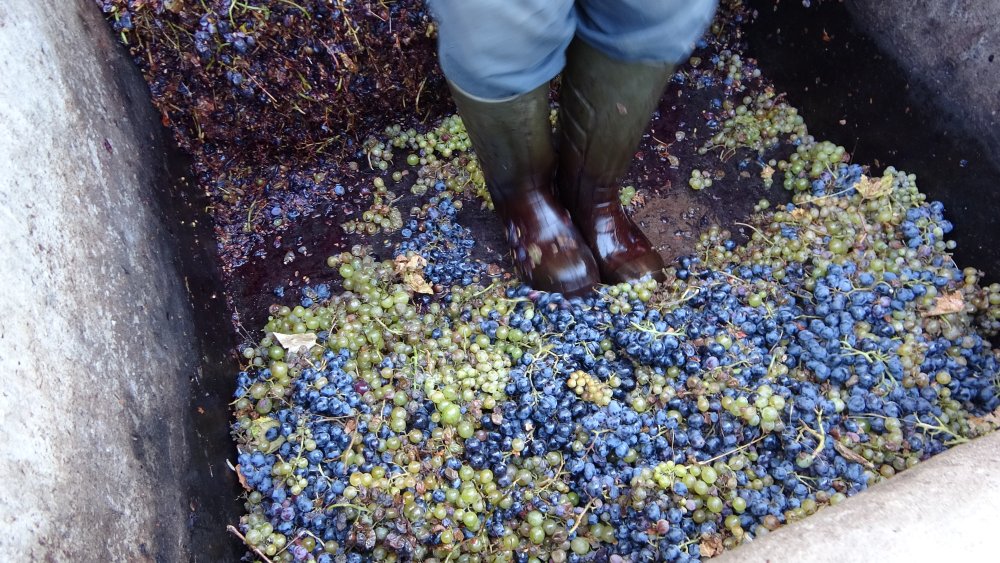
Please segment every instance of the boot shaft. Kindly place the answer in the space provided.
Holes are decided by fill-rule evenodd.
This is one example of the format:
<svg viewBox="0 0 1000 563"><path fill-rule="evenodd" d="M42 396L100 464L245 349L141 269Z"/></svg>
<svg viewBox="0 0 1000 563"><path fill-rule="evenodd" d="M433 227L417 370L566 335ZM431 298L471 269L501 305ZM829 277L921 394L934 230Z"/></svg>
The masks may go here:
<svg viewBox="0 0 1000 563"><path fill-rule="evenodd" d="M632 63L615 60L577 38L569 47L561 89L559 186L560 196L570 209L609 204L618 198L618 180L626 172L672 70L669 64Z"/></svg>
<svg viewBox="0 0 1000 563"><path fill-rule="evenodd" d="M555 155L549 118L548 87L547 83L530 92L507 100L493 101L476 98L451 84L455 100L478 158L497 213L505 227L515 263L522 279L536 289L579 295L590 290L600 279L594 257L566 211L557 200L552 187Z"/></svg>
<svg viewBox="0 0 1000 563"><path fill-rule="evenodd" d="M548 82L527 93L505 100L493 101L476 98L450 83L454 99L476 153L495 207L499 210L518 200L530 199L532 192L543 190L551 193L556 158L553 146L553 137L549 121Z"/></svg>

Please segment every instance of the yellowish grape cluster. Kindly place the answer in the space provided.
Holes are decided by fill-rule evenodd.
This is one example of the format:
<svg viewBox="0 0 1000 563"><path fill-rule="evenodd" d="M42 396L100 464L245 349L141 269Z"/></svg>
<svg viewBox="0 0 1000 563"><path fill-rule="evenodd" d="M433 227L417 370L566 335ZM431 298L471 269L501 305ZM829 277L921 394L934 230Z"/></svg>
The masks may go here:
<svg viewBox="0 0 1000 563"><path fill-rule="evenodd" d="M382 178L376 178L374 182L373 201L371 207L363 212L360 219L349 220L341 225L347 234L357 234L374 235L380 232L391 232L399 230L403 224L402 214L398 208L393 205L394 200Z"/></svg>
<svg viewBox="0 0 1000 563"><path fill-rule="evenodd" d="M798 113L797 109L780 99L770 87L755 97L746 95L737 106L732 100L723 100L719 117L721 129L699 148L699 153L704 154L714 149L730 151L740 148L748 148L760 152L778 145L784 136L788 135L790 141L805 141L809 138L803 119Z"/></svg>
<svg viewBox="0 0 1000 563"><path fill-rule="evenodd" d="M577 370L571 374L567 380L567 386L585 401L591 402L600 406L605 406L609 404L612 398L613 389L609 384L592 375L580 370Z"/></svg>

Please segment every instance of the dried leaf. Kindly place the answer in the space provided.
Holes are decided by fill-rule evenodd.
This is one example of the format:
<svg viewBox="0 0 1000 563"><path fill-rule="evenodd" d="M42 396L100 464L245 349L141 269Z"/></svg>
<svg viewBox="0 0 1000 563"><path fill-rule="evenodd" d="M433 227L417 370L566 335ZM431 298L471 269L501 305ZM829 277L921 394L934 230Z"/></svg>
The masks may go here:
<svg viewBox="0 0 1000 563"><path fill-rule="evenodd" d="M971 426L976 427L995 429L1000 428L1000 406L996 410L981 417L970 417L969 421Z"/></svg>
<svg viewBox="0 0 1000 563"><path fill-rule="evenodd" d="M532 243L527 246L527 252L530 260L533 267L537 266L541 263L542 253L542 249L536 244Z"/></svg>
<svg viewBox="0 0 1000 563"><path fill-rule="evenodd" d="M351 73L355 73L358 71L358 67L354 60L350 58L348 54L342 51L338 53L338 54L342 63L346 66Z"/></svg>
<svg viewBox="0 0 1000 563"><path fill-rule="evenodd" d="M343 433L350 435L355 431L357 427L357 421L354 419L349 419L343 426Z"/></svg>
<svg viewBox="0 0 1000 563"><path fill-rule="evenodd" d="M307 351L317 344L317 337L315 333L290 334L274 333L271 334L277 339L281 346L285 348L290 353L296 353L302 351L303 349Z"/></svg>
<svg viewBox="0 0 1000 563"><path fill-rule="evenodd" d="M876 181L867 176L862 176L855 189L862 195L863 199L875 199L889 194L892 191L893 175L886 175Z"/></svg>
<svg viewBox="0 0 1000 563"><path fill-rule="evenodd" d="M394 269L397 274L401 275L407 272L422 272L427 263L426 259L421 256L421 255L413 253L406 253L408 254L397 256L394 260Z"/></svg>
<svg viewBox="0 0 1000 563"><path fill-rule="evenodd" d="M939 296L931 309L923 313L923 317L935 316L939 316L963 311L965 307L965 303L960 292L957 291L950 293Z"/></svg>
<svg viewBox="0 0 1000 563"><path fill-rule="evenodd" d="M423 278L422 274L415 272L408 272L403 275L403 280L406 286L411 290L417 293L428 294L433 294L432 286Z"/></svg>
<svg viewBox="0 0 1000 563"><path fill-rule="evenodd" d="M246 490L250 491L252 489L248 484L247 480L242 472L240 465L236 465L235 468L238 480L241 485Z"/></svg>
<svg viewBox="0 0 1000 563"><path fill-rule="evenodd" d="M721 553L724 548L721 536L717 534L713 534L704 538L700 544L700 551L701 555L707 558L710 558Z"/></svg>
<svg viewBox="0 0 1000 563"><path fill-rule="evenodd" d="M771 179L773 176L775 171L774 168L769 165L765 165L761 171L760 176L763 180Z"/></svg>
<svg viewBox="0 0 1000 563"><path fill-rule="evenodd" d="M870 469L874 469L875 467L871 462L838 441L834 441L834 447L840 455L849 461L860 464Z"/></svg>
<svg viewBox="0 0 1000 563"><path fill-rule="evenodd" d="M411 252L407 252L396 257L393 261L397 274L401 274L404 272L411 272L422 271L427 264L427 260L422 256Z"/></svg>
<svg viewBox="0 0 1000 563"><path fill-rule="evenodd" d="M467 408L469 413L476 419L481 419L482 415L482 401L477 399L468 404Z"/></svg>
<svg viewBox="0 0 1000 563"><path fill-rule="evenodd" d="M410 290L418 293L429 294L433 294L433 287L423 278L423 270L427 263L426 259L418 254L408 253L404 255L397 256L394 260L394 269L397 274L401 276L404 283Z"/></svg>
<svg viewBox="0 0 1000 563"><path fill-rule="evenodd" d="M810 211L802 207L795 207L790 213L791 218L797 221L810 218Z"/></svg>

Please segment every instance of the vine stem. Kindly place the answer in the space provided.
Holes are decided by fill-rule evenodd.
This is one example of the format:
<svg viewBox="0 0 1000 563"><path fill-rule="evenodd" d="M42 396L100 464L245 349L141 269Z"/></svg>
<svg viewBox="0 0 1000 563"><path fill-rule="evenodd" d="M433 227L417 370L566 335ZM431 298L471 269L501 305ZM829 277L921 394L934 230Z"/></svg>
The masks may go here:
<svg viewBox="0 0 1000 563"><path fill-rule="evenodd" d="M760 235L769 245L774 246L775 243L771 240L761 231L757 228L752 225L746 223L738 222L734 222L735 225L743 226L748 228L754 231Z"/></svg>
<svg viewBox="0 0 1000 563"><path fill-rule="evenodd" d="M740 452L765 438L768 434L763 432L761 435L749 442L733 449L727 452L725 452L707 460L697 462L697 465L705 465L735 453Z"/></svg>
<svg viewBox="0 0 1000 563"><path fill-rule="evenodd" d="M262 558L265 563L272 563L274 562L255 546L249 543L244 535L235 527L231 525L228 525L227 528L228 531L235 535L257 555Z"/></svg>
<svg viewBox="0 0 1000 563"><path fill-rule="evenodd" d="M570 530L568 535L572 536L572 535L577 529L584 520L587 513L592 506L596 499L591 499L584 508L573 527Z"/></svg>

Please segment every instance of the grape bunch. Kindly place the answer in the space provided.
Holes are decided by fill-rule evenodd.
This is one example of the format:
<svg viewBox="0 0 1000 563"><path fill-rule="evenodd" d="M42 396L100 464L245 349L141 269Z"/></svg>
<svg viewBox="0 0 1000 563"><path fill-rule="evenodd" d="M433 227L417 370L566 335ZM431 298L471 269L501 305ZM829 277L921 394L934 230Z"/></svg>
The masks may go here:
<svg viewBox="0 0 1000 563"><path fill-rule="evenodd" d="M397 198L392 198L392 194L386 185L385 180L381 177L376 177L373 181L372 204L369 209L362 212L360 220L356 219L349 220L340 225L346 234L356 234L374 235L380 232L392 232L400 230L403 224L402 215L398 207L393 206Z"/></svg>
<svg viewBox="0 0 1000 563"><path fill-rule="evenodd" d="M410 189L413 194L420 196L444 183L450 193L459 196L468 194L481 199L486 206L493 207L477 158L471 151L471 143L460 117L453 115L444 118L433 130L421 133L413 128L405 130L399 125L388 126L384 132L385 138L381 140L373 136L368 138L363 145L364 154L372 169L387 171L394 162L395 150L407 150L405 164L416 169L416 177ZM397 169L392 174L394 180L398 182L411 171Z"/></svg>
<svg viewBox="0 0 1000 563"><path fill-rule="evenodd" d="M447 194L443 197L433 196L428 204L411 212L412 217L401 232L404 239L399 245L396 253L397 257L408 252L416 253L425 258L427 263L422 274L429 283L449 287L456 285L467 286L485 281L488 277L484 265L471 259L471 251L475 244L470 230L457 222L457 215L463 206L463 201L451 198L444 182L438 182L434 188L436 192Z"/></svg>
<svg viewBox="0 0 1000 563"><path fill-rule="evenodd" d="M710 111L705 114L708 128L718 131L698 149L699 154L705 154L714 149L731 152L738 148L748 148L760 153L778 146L780 142L786 138L793 143L810 140L802 117L795 108L790 105L774 92L773 88L767 88L755 96L745 95L738 104L729 99L713 99Z"/></svg>

